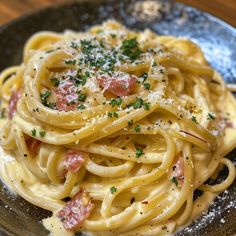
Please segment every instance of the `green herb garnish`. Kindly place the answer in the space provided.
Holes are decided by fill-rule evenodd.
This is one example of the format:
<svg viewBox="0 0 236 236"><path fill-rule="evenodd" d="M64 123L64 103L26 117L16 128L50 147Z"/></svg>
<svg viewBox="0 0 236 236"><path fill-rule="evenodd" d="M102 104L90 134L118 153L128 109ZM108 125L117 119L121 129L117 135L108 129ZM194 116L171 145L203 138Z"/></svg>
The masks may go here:
<svg viewBox="0 0 236 236"><path fill-rule="evenodd" d="M171 181L177 186L178 186L178 182L176 177L173 177Z"/></svg>
<svg viewBox="0 0 236 236"><path fill-rule="evenodd" d="M155 60L152 65L153 67L157 66L157 64Z"/></svg>
<svg viewBox="0 0 236 236"><path fill-rule="evenodd" d="M117 192L117 188L114 186L113 185L110 189L111 194L112 194L116 192Z"/></svg>
<svg viewBox="0 0 236 236"><path fill-rule="evenodd" d="M139 124L137 124L134 128L135 132L138 132L136 133L141 132L141 128Z"/></svg>
<svg viewBox="0 0 236 236"><path fill-rule="evenodd" d="M34 138L36 135L36 131L37 133L36 129L32 129L34 130L31 130L31 133Z"/></svg>
<svg viewBox="0 0 236 236"><path fill-rule="evenodd" d="M49 96L50 98L51 92L50 90L46 90L44 93L40 94L41 100L43 105L47 106L48 108L49 106L49 102L48 104L47 100Z"/></svg>
<svg viewBox="0 0 236 236"><path fill-rule="evenodd" d="M207 118L207 120L215 120L215 116L214 116L210 113L208 113Z"/></svg>
<svg viewBox="0 0 236 236"><path fill-rule="evenodd" d="M131 127L133 124L133 120L129 120L128 123L128 127Z"/></svg>
<svg viewBox="0 0 236 236"><path fill-rule="evenodd" d="M80 104L77 108L80 110L84 110L86 107L82 104Z"/></svg>
<svg viewBox="0 0 236 236"><path fill-rule="evenodd" d="M58 87L60 83L60 80L56 78L54 78L50 79L50 80L53 85L53 86Z"/></svg>
<svg viewBox="0 0 236 236"><path fill-rule="evenodd" d="M39 133L42 138L45 136L46 132L47 131L40 131Z"/></svg>
<svg viewBox="0 0 236 236"><path fill-rule="evenodd" d="M150 103L143 103L143 106L144 110L149 110L150 108Z"/></svg>
<svg viewBox="0 0 236 236"><path fill-rule="evenodd" d="M78 101L84 102L86 100L87 96L86 94L80 94L78 97Z"/></svg>
<svg viewBox="0 0 236 236"><path fill-rule="evenodd" d="M123 41L122 44L121 49L122 53L128 57L129 57L129 58L132 62L136 60L141 54L142 53L139 48L138 45L137 39L135 38L131 38L133 39L128 39Z"/></svg>
<svg viewBox="0 0 236 236"><path fill-rule="evenodd" d="M114 98L110 100L110 104L112 107L116 106L120 106L122 104L122 100L119 96L118 98Z"/></svg>
<svg viewBox="0 0 236 236"><path fill-rule="evenodd" d="M135 153L137 158L138 158L142 155L144 154L142 149L138 147L137 149L136 147L136 152Z"/></svg>
<svg viewBox="0 0 236 236"><path fill-rule="evenodd" d="M116 38L116 34L110 34L110 35L114 40Z"/></svg>
<svg viewBox="0 0 236 236"><path fill-rule="evenodd" d="M192 116L192 121L196 123L198 123L196 117L194 116Z"/></svg>
<svg viewBox="0 0 236 236"><path fill-rule="evenodd" d="M76 64L76 60L65 60L65 64L70 65L75 65Z"/></svg>
<svg viewBox="0 0 236 236"><path fill-rule="evenodd" d="M118 118L118 113L117 112L113 112L113 116L116 118Z"/></svg>
<svg viewBox="0 0 236 236"><path fill-rule="evenodd" d="M145 90L150 90L151 85L148 83L144 83L143 85Z"/></svg>
<svg viewBox="0 0 236 236"><path fill-rule="evenodd" d="M78 47L77 43L76 43L72 41L70 46L72 47L70 48L77 49Z"/></svg>
<svg viewBox="0 0 236 236"><path fill-rule="evenodd" d="M81 49L82 53L87 55L91 53L91 52L96 46L93 45L91 40L82 40L80 41L81 45Z"/></svg>
<svg viewBox="0 0 236 236"><path fill-rule="evenodd" d="M117 112L108 112L107 115L109 118L116 117L114 118L118 118L119 117Z"/></svg>
<svg viewBox="0 0 236 236"><path fill-rule="evenodd" d="M75 82L77 86L82 85L82 86L86 84L87 80L90 76L90 74L87 70L84 74L85 75L81 75L81 71L80 68L77 72L77 73L76 77L72 77L71 80L72 78Z"/></svg>
<svg viewBox="0 0 236 236"><path fill-rule="evenodd" d="M133 107L135 109L141 108L142 107L144 102L142 98L136 98L136 101L128 105L128 107Z"/></svg>

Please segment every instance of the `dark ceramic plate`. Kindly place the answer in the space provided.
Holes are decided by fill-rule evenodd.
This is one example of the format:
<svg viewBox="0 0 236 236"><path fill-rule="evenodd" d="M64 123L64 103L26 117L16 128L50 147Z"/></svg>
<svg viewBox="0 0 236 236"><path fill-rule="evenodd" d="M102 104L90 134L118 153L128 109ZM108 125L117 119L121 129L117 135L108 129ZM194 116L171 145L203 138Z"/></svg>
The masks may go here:
<svg viewBox="0 0 236 236"><path fill-rule="evenodd" d="M161 1L134 1L130 0L120 1L109 1L98 0L94 1L81 1L50 8L27 15L0 28L0 71L8 66L21 63L22 48L26 40L34 33L41 30L64 31L65 29L84 30L92 25L100 23L107 19L113 18L123 23L131 28L142 29L148 27L160 34L170 34L178 36L182 36L190 38L201 46L208 60L214 68L218 70L227 82L236 82L236 29L230 26L216 18L192 8L181 4L176 4L172 1L165 0ZM41 219L50 215L51 213L31 205L21 198L10 194L5 187L1 185L0 198L0 235L35 236L45 236L49 232L40 224ZM234 184L217 198L207 213L176 235L210 235L214 236L231 235L236 235L236 181ZM236 157L235 152L231 154L236 164Z"/></svg>

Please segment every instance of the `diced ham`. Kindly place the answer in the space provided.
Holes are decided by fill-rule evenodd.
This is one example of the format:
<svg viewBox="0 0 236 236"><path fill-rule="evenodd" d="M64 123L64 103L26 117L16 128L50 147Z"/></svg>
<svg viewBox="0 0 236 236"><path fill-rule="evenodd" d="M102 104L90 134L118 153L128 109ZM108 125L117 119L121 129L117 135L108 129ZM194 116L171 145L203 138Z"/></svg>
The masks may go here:
<svg viewBox="0 0 236 236"><path fill-rule="evenodd" d="M64 81L60 83L60 84L57 88L53 89L53 92L55 96L56 104L56 109L60 111L70 111L75 110L78 105L78 97L77 88L72 81L68 80L64 80Z"/></svg>
<svg viewBox="0 0 236 236"><path fill-rule="evenodd" d="M21 91L17 90L18 91L13 91L10 98L9 103L9 119L12 119L16 112L17 108L17 103L19 99L21 96Z"/></svg>
<svg viewBox="0 0 236 236"><path fill-rule="evenodd" d="M87 158L88 154L85 153L77 150L68 150L65 155L64 164L64 165L66 169L72 172L77 172L81 167L84 163L86 158Z"/></svg>
<svg viewBox="0 0 236 236"><path fill-rule="evenodd" d="M172 167L172 169L171 176L176 178L176 181L177 179L179 185L182 186L184 182L184 164L183 157L180 155L178 155Z"/></svg>
<svg viewBox="0 0 236 236"><path fill-rule="evenodd" d="M41 145L41 141L39 141L35 139L30 137L30 139L29 137L26 141L26 145L28 149L31 154L31 155L36 156L38 153Z"/></svg>
<svg viewBox="0 0 236 236"><path fill-rule="evenodd" d="M98 83L103 89L108 91L117 96L126 96L131 94L132 90L133 90L137 80L136 76L130 75L126 76L123 76L119 78L111 77L105 77L105 76L97 78Z"/></svg>
<svg viewBox="0 0 236 236"><path fill-rule="evenodd" d="M84 221L84 220L88 218L92 211L94 207L94 205L91 201L91 199L89 195L84 189L80 189L80 190L73 198L69 200L63 208L57 213L57 217L62 221L64 227L69 230L74 229L80 226Z"/></svg>

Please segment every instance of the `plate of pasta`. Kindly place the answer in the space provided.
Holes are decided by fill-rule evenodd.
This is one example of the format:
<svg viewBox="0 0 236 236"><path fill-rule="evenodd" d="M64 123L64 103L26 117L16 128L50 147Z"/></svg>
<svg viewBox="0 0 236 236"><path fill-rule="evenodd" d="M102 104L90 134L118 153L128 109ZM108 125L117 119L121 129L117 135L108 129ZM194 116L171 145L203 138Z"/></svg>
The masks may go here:
<svg viewBox="0 0 236 236"><path fill-rule="evenodd" d="M1 108L0 131L0 155L1 201L0 231L4 235L93 235L97 236L132 235L233 235L236 231L235 225L236 213L235 155L236 141L236 101L233 94L236 90L235 49L236 32L234 28L207 14L181 4L176 4L171 1L85 1L52 7L23 17L0 29L0 46L2 54L0 61L0 90Z"/></svg>

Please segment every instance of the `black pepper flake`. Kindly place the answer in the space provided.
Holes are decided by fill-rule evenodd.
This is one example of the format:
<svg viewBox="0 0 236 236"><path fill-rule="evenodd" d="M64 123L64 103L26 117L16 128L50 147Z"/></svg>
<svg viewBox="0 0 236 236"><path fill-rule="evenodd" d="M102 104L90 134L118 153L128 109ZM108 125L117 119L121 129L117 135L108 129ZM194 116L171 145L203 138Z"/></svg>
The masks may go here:
<svg viewBox="0 0 236 236"><path fill-rule="evenodd" d="M131 197L130 204L134 204L133 203L135 200L134 196L132 199Z"/></svg>
<svg viewBox="0 0 236 236"><path fill-rule="evenodd" d="M161 229L163 230L167 230L167 227L166 226L162 226Z"/></svg>

